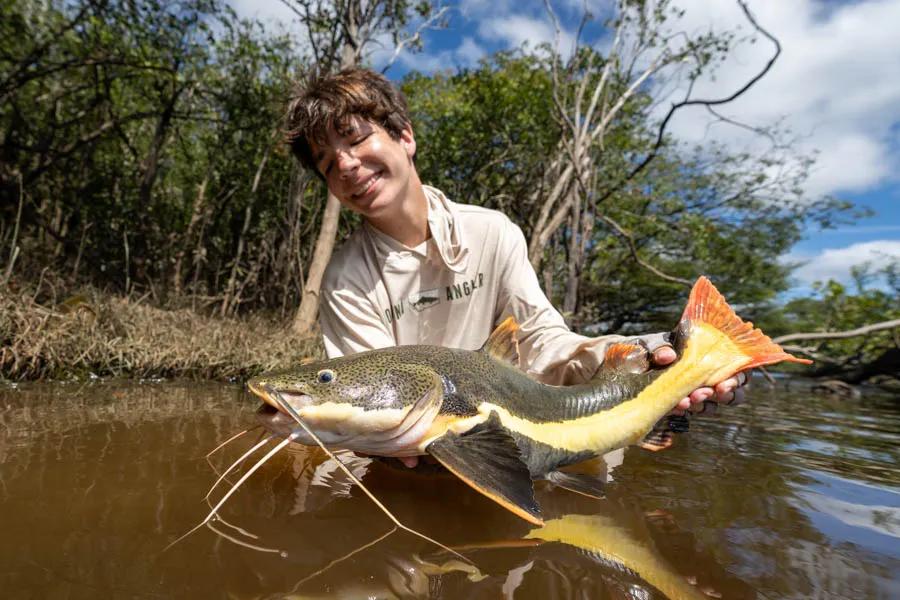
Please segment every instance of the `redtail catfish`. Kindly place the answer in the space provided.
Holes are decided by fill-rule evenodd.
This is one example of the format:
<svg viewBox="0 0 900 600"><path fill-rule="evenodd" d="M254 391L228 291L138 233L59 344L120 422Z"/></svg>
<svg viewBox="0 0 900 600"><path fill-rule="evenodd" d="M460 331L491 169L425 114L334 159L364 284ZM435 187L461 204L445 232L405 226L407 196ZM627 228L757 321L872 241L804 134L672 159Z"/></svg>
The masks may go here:
<svg viewBox="0 0 900 600"><path fill-rule="evenodd" d="M589 384L559 387L538 383L513 366L518 358L515 321L510 317L496 329L479 352L418 345L380 349L259 376L249 381L249 388L269 405L259 411L259 419L272 431L309 445L316 442L295 423L300 418L325 445L374 455L403 457L429 454L472 487L529 522L542 525L541 510L534 498L533 479L544 479L590 494L590 484L559 469L642 440L655 424L695 388L714 385L743 370L784 361L808 362L786 353L759 330L739 318L707 278L701 277L692 289L689 301L671 339L679 358L665 369L648 369L648 352L640 345L619 343L609 347L602 370Z"/></svg>

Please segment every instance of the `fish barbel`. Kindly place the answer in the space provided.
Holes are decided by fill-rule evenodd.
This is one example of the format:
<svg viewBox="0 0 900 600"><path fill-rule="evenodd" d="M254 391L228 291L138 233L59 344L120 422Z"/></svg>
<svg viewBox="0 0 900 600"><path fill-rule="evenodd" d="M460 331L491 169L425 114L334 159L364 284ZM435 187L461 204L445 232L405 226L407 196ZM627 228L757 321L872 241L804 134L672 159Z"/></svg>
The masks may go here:
<svg viewBox="0 0 900 600"><path fill-rule="evenodd" d="M786 353L759 330L739 318L707 278L701 276L692 289L689 301L672 337L678 360L663 369L650 369L647 349L635 343L616 343L608 348L602 369L590 383L564 387L541 384L517 369L517 323L510 317L495 330L479 352L423 345L393 347L370 351L258 376L248 382L249 389L265 401L258 418L271 432L311 445L316 442L297 425L298 417L328 446L375 455L401 457L430 455L473 488L533 524L544 524L534 495L533 479L545 479L590 496L593 484L559 469L642 440L658 421L695 389L716 384L743 370L784 361L810 363Z"/></svg>

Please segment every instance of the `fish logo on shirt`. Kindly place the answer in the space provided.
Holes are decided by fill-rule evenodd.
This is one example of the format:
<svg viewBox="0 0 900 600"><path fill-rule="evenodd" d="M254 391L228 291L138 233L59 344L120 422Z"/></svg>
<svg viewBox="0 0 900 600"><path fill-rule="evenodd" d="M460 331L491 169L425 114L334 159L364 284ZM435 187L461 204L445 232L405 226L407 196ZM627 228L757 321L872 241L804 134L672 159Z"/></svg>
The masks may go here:
<svg viewBox="0 0 900 600"><path fill-rule="evenodd" d="M433 288L435 289L424 290L411 294L408 298L409 306L418 312L440 303L441 299L440 300L439 288Z"/></svg>

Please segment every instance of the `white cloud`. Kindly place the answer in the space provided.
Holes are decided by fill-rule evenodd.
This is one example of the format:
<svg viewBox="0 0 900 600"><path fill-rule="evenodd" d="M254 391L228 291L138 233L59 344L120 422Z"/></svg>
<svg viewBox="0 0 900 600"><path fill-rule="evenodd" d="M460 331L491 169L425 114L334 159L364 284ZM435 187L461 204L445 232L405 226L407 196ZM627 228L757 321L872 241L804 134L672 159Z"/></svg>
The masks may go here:
<svg viewBox="0 0 900 600"><path fill-rule="evenodd" d="M801 138L800 149L808 153L819 152L819 167L813 173L807 189L813 194L864 190L896 179L900 164L895 126L900 120L900 38L887 23L900 23L900 0L875 0L847 3L826 11L821 3L810 0L777 1L756 0L749 4L758 22L782 42L782 54L770 72L739 100L720 109L724 114L760 127L781 121ZM740 44L713 78L706 78L697 84L695 97L723 97L743 86L766 62L774 50L770 42L760 36L755 44ZM689 31L732 29L740 23L745 34L751 31L736 3L705 0L678 0L678 5L686 10L682 25ZM698 143L705 134L710 117L705 111L695 110L679 113L670 131L682 139ZM720 125L711 129L715 138L733 144L748 144L749 136L739 129Z"/></svg>
<svg viewBox="0 0 900 600"><path fill-rule="evenodd" d="M473 66L486 54L485 50L471 37L465 37L459 46L455 51L456 56L467 66Z"/></svg>
<svg viewBox="0 0 900 600"><path fill-rule="evenodd" d="M229 0L229 3L239 16L243 18L253 18L265 22L274 22L289 27L292 22L297 16L285 3L278 0Z"/></svg>
<svg viewBox="0 0 900 600"><path fill-rule="evenodd" d="M530 17L520 14L511 14L486 18L479 23L478 31L480 37L490 39L500 39L506 41L509 47L519 47L526 42L532 49L543 43L556 44L556 32L550 20L546 15L538 17ZM561 30L559 40L559 49L562 54L568 54L572 48L574 37L571 33Z"/></svg>
<svg viewBox="0 0 900 600"><path fill-rule="evenodd" d="M815 256L809 256L789 255L786 260L794 263L802 261L806 263L794 272L794 277L801 283L808 286L817 281L825 281L832 279L844 283L851 282L850 269L854 266L869 262L876 268L887 264L892 260L900 260L900 240L894 240L884 239L858 243L842 248L825 249Z"/></svg>
<svg viewBox="0 0 900 600"><path fill-rule="evenodd" d="M465 68L477 66L478 61L487 53L473 38L465 37L456 49L444 50L436 53L422 52L415 53L404 51L397 57L397 63L401 64L408 69L427 73L456 68ZM392 52L373 53L371 58L374 65L384 65Z"/></svg>

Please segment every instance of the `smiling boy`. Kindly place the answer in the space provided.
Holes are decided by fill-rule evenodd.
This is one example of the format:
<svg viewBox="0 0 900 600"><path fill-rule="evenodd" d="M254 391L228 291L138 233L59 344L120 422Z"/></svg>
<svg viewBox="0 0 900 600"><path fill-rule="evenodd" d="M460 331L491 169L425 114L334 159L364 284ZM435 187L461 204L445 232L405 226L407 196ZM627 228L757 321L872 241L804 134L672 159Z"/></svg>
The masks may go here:
<svg viewBox="0 0 900 600"><path fill-rule="evenodd" d="M380 74L358 68L316 79L300 90L291 103L288 116L288 139L293 153L306 166L318 174L345 207L361 215L364 223L331 258L321 289L319 320L329 358L393 345L426 344L477 350L498 324L511 315L520 323L520 366L536 379L553 384L574 384L590 379L602 362L607 347L622 336L585 337L571 332L544 294L527 256L527 247L521 230L500 212L452 202L439 190L421 183L414 161L417 147L405 100L397 89ZM710 388L697 389L675 410L702 410L705 399L728 404L742 399L743 374ZM659 334L643 336L657 366L671 363L676 355Z"/></svg>

